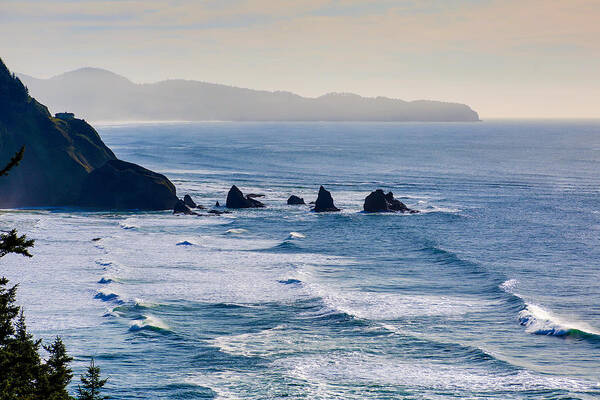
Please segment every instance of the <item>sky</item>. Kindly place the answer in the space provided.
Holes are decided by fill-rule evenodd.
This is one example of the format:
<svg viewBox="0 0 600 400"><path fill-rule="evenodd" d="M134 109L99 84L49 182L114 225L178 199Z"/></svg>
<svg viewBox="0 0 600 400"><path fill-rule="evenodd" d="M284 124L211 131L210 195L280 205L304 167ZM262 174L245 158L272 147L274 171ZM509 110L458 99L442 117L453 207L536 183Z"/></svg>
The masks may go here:
<svg viewBox="0 0 600 400"><path fill-rule="evenodd" d="M312 97L331 92L351 92L366 96L384 96L408 100L425 99L467 103L484 118L600 118L600 0L220 0L0 0L0 55L11 70L37 77L48 77L85 66L105 68L140 83L177 78L190 79L267 90L285 90Z"/></svg>

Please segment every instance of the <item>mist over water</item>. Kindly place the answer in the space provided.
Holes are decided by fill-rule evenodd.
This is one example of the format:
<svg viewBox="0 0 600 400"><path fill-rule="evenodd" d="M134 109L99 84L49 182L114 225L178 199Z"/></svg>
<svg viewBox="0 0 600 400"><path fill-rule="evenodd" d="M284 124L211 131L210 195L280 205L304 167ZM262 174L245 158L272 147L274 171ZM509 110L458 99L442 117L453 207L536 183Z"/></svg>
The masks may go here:
<svg viewBox="0 0 600 400"><path fill-rule="evenodd" d="M224 123L101 125L98 132L117 156L165 174L174 182L181 197L189 193L197 203L210 206L223 201L232 183L247 193L264 193L267 209L243 210L217 217L172 216L171 212L90 213L73 210L21 210L1 213L1 228L16 227L36 240L33 260L5 256L2 273L20 285L19 295L33 332L43 338L61 335L75 360L76 374L81 372L91 354L109 377L108 394L114 399L287 398L326 399L568 398L591 399L600 396L600 205L600 122L516 122L464 124L320 123ZM421 214L362 214L363 198L377 187L388 191ZM286 206L285 201L292 193L313 201L321 184L331 191L340 213L313 214L304 206Z"/></svg>

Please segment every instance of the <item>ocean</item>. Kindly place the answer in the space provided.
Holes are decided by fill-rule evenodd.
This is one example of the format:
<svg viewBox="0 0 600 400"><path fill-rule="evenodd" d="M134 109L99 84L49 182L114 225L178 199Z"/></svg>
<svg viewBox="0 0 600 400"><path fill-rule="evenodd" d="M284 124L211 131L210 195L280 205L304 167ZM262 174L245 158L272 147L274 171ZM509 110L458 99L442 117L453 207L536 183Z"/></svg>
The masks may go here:
<svg viewBox="0 0 600 400"><path fill-rule="evenodd" d="M48 340L60 334L75 359L73 390L91 355L109 379L105 393L116 399L600 399L600 121L486 121L478 123L238 123L227 122L100 125L97 130L118 157L165 174L175 183L180 197L189 193L197 203L208 207L224 200L232 183L246 193L262 193L266 209L238 210L219 216L176 216L169 212L87 212L71 209L5 210L0 215L0 229L14 228L36 240L32 260L12 255L2 258L1 273L20 285L18 298L34 335ZM377 187L391 192L419 214L362 214L363 199ZM286 199L292 194L314 201L320 184L330 190L341 212L316 214L306 206L287 206Z"/></svg>

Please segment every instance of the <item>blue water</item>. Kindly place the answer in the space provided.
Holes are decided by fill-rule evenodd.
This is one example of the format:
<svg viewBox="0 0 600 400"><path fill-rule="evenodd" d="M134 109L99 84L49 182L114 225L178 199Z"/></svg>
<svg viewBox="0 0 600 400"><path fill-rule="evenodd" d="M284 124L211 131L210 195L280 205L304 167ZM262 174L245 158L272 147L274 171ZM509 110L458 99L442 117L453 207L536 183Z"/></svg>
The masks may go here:
<svg viewBox="0 0 600 400"><path fill-rule="evenodd" d="M75 359L74 368L79 375L92 354L110 380L106 392L114 399L366 399L484 399L593 399L600 395L600 121L492 122L462 124L320 123L228 123L107 125L99 127L100 135L119 157L164 173L174 182L181 196L187 193L205 207L224 200L228 189L234 183L245 192L265 193L266 209L236 211L219 217L173 216L170 212L142 213L87 213L64 210L5 211L0 217L1 229L14 226L37 240L33 260L5 256L1 271L20 285L20 298L34 334L47 339L60 333ZM361 214L363 197L377 188L387 189L420 214ZM330 190L341 213L314 214L306 207L284 205L290 193L313 201L321 183Z"/></svg>

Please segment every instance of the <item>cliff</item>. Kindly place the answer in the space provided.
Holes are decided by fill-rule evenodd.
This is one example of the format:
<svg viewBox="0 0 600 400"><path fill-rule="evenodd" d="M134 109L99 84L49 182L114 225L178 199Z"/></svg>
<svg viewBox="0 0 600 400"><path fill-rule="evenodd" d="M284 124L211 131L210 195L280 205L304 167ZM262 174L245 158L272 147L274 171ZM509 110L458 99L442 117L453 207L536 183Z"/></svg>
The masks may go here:
<svg viewBox="0 0 600 400"><path fill-rule="evenodd" d="M166 177L144 169L127 169L127 181L136 183L135 187L115 186L97 179L98 172L117 161L115 155L104 143L94 128L84 121L67 114L57 115L61 118L52 117L47 108L30 96L28 90L16 76L11 74L0 58L0 163L6 162L24 145L26 150L24 158L18 167L0 180L0 208L21 207L90 206L103 209L171 209L176 201L175 188ZM91 201L88 192L99 193L106 191L99 201ZM149 193L156 194L151 203L146 197ZM110 179L123 179L123 175L113 174ZM118 200L133 197L137 202ZM142 193L136 193L140 188L144 188ZM162 188L168 188L167 193Z"/></svg>

